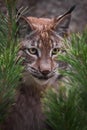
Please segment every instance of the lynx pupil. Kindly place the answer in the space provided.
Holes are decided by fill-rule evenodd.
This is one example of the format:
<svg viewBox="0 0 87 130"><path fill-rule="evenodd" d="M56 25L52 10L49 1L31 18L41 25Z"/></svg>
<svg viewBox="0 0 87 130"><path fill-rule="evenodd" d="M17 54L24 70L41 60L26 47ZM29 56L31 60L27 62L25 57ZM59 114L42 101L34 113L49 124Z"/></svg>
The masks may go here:
<svg viewBox="0 0 87 130"><path fill-rule="evenodd" d="M52 55L58 55L56 54L60 51L59 48L54 48L52 52Z"/></svg>

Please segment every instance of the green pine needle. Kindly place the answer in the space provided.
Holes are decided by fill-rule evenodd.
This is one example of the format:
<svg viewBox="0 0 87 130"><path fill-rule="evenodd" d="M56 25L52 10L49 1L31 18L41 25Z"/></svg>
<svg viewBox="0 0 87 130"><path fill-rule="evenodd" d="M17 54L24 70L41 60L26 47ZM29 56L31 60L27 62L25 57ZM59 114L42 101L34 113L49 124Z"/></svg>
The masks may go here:
<svg viewBox="0 0 87 130"><path fill-rule="evenodd" d="M9 112L11 107L14 103L15 98L16 94L16 90L19 83L19 79L21 78L21 74L23 70L23 67L21 65L21 60L17 61L17 56L19 48L19 41L16 34L18 28L16 24L17 20L16 22L15 3L17 1L13 0L15 1L6 0L6 4L8 11L8 16L5 16L5 15L1 13L0 16L0 123L4 121L6 118ZM14 5L14 7L12 6ZM14 1L14 4L13 3Z"/></svg>
<svg viewBox="0 0 87 130"><path fill-rule="evenodd" d="M53 89L48 91L47 95L44 99L44 109L45 113L47 116L47 122L52 129L53 130L87 130L87 30L86 30L81 34L73 34L70 41L66 41L65 39L64 46L65 51L66 49L66 53L65 55L61 54L58 55L58 60L65 62L68 64L68 68L65 70L60 70L60 73L64 74L66 80L61 82L64 82L60 84L58 91L53 90ZM66 81L68 82L65 82Z"/></svg>

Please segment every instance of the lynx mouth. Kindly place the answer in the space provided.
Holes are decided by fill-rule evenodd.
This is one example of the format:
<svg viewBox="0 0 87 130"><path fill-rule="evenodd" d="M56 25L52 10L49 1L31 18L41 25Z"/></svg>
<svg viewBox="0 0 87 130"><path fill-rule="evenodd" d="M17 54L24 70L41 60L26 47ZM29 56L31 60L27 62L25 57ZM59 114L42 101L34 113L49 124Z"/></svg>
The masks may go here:
<svg viewBox="0 0 87 130"><path fill-rule="evenodd" d="M38 75L32 74L34 77L40 80L47 80L53 77L55 75L46 76L40 75L42 76Z"/></svg>
<svg viewBox="0 0 87 130"><path fill-rule="evenodd" d="M45 75L38 71L33 68L31 68L30 70L29 68L29 73L35 78L42 81L46 81L55 76L56 72L56 70L52 71L47 75Z"/></svg>
<svg viewBox="0 0 87 130"><path fill-rule="evenodd" d="M42 76L40 77L35 75L34 78L36 82L37 83L41 85L46 85L50 83L51 79L53 76L48 77L46 76Z"/></svg>

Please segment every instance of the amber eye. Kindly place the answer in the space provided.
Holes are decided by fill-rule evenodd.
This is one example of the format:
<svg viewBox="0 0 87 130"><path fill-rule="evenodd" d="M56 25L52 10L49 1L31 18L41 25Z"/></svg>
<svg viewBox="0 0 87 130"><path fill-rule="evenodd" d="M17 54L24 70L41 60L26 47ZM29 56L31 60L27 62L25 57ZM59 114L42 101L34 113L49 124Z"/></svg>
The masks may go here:
<svg viewBox="0 0 87 130"><path fill-rule="evenodd" d="M60 51L59 48L54 48L52 52L52 55L58 55L56 54Z"/></svg>
<svg viewBox="0 0 87 130"><path fill-rule="evenodd" d="M35 55L39 54L38 53L38 52L36 48L29 48L28 50L30 54Z"/></svg>

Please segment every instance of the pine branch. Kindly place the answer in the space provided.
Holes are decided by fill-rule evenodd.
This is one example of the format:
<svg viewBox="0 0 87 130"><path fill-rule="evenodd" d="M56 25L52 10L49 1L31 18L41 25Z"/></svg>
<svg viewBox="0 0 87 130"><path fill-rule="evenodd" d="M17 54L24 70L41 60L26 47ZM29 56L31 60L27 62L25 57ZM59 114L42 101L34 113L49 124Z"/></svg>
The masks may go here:
<svg viewBox="0 0 87 130"><path fill-rule="evenodd" d="M64 47L66 51L66 55L59 54L58 56L58 60L65 62L69 65L68 69L66 70L60 70L60 72L66 76L67 82L64 82L60 84L60 88L55 93L55 90L52 90L48 91L47 97L44 100L44 110L47 116L47 122L52 129L55 130L86 130L87 128L87 42L87 30L86 30L82 33L84 34L73 34L71 37L71 38L70 42L65 41L64 46Z"/></svg>
<svg viewBox="0 0 87 130"><path fill-rule="evenodd" d="M15 11L16 9L15 7L16 1L8 0L6 0L6 4L8 11L8 16L3 15L5 14L0 14L0 123L4 121L4 120L7 116L13 103L14 103L15 95L16 95L16 91L23 68L20 64L21 64L21 60L19 60L16 64L17 55L19 48L19 44L18 46L19 41L17 37L16 38L16 33L18 28L16 24L17 20L16 19L16 15ZM14 4L14 8L13 6Z"/></svg>

